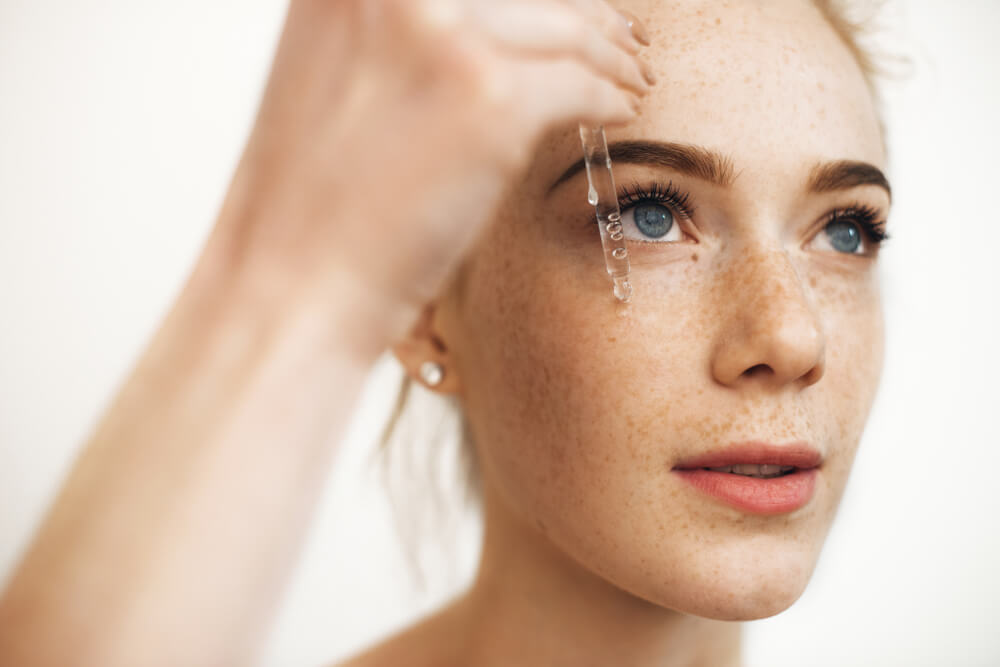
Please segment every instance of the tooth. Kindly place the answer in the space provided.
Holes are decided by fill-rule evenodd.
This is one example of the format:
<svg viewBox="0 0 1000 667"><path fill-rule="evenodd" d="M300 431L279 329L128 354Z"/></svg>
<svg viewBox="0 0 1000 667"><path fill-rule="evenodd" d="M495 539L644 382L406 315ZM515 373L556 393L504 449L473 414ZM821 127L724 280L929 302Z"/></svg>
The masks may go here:
<svg viewBox="0 0 1000 667"><path fill-rule="evenodd" d="M762 478L777 477L788 471L794 470L794 466L785 466L774 464L735 464L731 465L708 468L709 470Z"/></svg>

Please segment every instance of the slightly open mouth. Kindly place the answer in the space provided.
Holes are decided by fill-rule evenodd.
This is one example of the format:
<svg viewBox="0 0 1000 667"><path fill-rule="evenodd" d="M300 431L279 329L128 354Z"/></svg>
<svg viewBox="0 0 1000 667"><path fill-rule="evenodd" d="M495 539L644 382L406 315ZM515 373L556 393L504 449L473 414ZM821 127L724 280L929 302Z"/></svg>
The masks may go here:
<svg viewBox="0 0 1000 667"><path fill-rule="evenodd" d="M820 466L807 464L803 467L773 463L761 464L738 463L721 466L685 465L672 468L677 477L697 490L742 511L760 515L773 515L791 512L806 505L814 494ZM706 463L715 461L701 461Z"/></svg>
<svg viewBox="0 0 1000 667"><path fill-rule="evenodd" d="M785 476L794 473L798 468L791 466L786 466L770 464L734 464L725 466L700 468L704 470L727 473L765 479Z"/></svg>

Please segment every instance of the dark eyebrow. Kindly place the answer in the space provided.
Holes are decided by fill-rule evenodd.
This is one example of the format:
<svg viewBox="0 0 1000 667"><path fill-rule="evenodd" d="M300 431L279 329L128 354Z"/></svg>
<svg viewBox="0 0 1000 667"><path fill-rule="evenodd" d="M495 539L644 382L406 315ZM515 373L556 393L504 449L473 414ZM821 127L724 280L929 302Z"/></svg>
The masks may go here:
<svg viewBox="0 0 1000 667"><path fill-rule="evenodd" d="M884 188L889 197L891 203L891 188L887 179L881 170L872 164L858 161L846 160L840 160L816 165L811 172L807 186L809 191L818 193L850 188L863 185L874 185Z"/></svg>
<svg viewBox="0 0 1000 667"><path fill-rule="evenodd" d="M608 143L608 152L612 163L629 163L668 168L699 178L727 188L733 181L733 164L729 158L699 146L677 143L630 140ZM585 162L581 159L572 165L548 188L547 197L556 187L585 169Z"/></svg>
<svg viewBox="0 0 1000 667"><path fill-rule="evenodd" d="M730 187L735 179L732 158L700 146L682 143L634 140L608 143L608 150L612 163L631 163L671 169L722 187ZM848 160L840 160L817 164L811 171L806 189L811 192L826 192L863 185L876 185L884 188L891 198L891 191L888 181L880 169L868 163ZM568 168L548 189L546 197L558 186L585 169L584 161L580 159Z"/></svg>

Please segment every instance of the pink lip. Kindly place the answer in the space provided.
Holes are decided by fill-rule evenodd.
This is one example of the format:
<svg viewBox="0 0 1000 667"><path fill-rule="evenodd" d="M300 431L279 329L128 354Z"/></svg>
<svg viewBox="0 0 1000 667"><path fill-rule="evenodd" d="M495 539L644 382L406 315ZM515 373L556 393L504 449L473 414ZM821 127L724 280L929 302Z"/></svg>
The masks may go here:
<svg viewBox="0 0 1000 667"><path fill-rule="evenodd" d="M756 442L738 444L723 450L696 456L676 464L671 471L701 491L745 512L763 515L772 515L790 512L807 504L814 494L818 469L823 460L820 452L803 442L780 445ZM794 466L796 471L779 477L765 479L703 469L742 463Z"/></svg>

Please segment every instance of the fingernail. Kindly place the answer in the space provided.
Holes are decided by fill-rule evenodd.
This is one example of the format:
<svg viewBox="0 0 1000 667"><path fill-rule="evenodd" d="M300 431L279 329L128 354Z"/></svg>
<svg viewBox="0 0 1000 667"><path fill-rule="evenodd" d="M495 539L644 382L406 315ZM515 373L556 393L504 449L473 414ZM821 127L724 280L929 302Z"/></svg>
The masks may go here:
<svg viewBox="0 0 1000 667"><path fill-rule="evenodd" d="M644 78L650 85L654 85L657 81L657 77L656 76L649 64L642 60L638 60Z"/></svg>
<svg viewBox="0 0 1000 667"><path fill-rule="evenodd" d="M619 12L625 20L633 37L641 44L647 46L651 44L648 34L644 25L634 14L625 10L620 10Z"/></svg>

